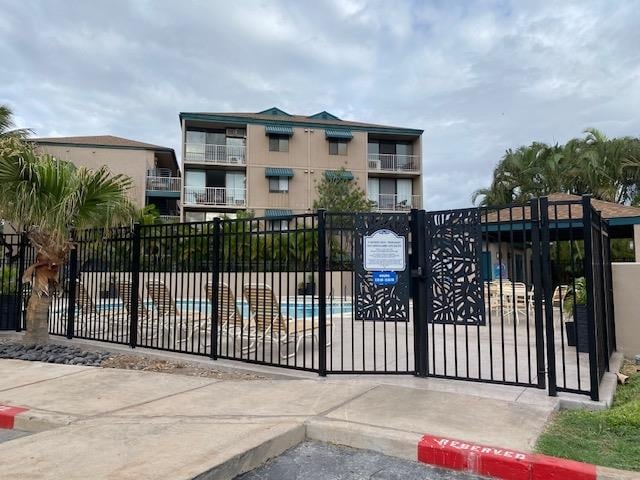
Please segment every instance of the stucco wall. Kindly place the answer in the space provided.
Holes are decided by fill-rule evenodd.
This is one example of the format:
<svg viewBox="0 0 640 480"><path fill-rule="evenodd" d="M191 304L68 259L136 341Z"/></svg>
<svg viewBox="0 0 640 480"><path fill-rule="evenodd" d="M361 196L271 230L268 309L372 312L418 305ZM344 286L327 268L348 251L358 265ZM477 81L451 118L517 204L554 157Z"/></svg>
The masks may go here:
<svg viewBox="0 0 640 480"><path fill-rule="evenodd" d="M616 332L617 348L622 351L626 357L632 357L640 353L640 297L639 293L640 277L640 263L614 263L612 267L614 302L614 309Z"/></svg>
<svg viewBox="0 0 640 480"><path fill-rule="evenodd" d="M145 193L146 171L155 167L154 152L145 150L135 150L89 147L57 145L40 145L39 149L60 159L69 161L78 166L94 169L106 165L113 174L125 174L134 180L134 188L131 193L131 199L139 209L145 205Z"/></svg>
<svg viewBox="0 0 640 480"><path fill-rule="evenodd" d="M257 214L261 216L263 208L284 208L291 209L296 213L302 213L312 206L316 195L316 183L322 180L325 170L337 170L343 167L353 173L359 186L366 190L367 181L366 164L367 137L365 132L353 132L353 139L348 142L347 155L329 155L329 143L326 138L324 129L311 129L313 132L305 132L305 128L294 127L294 134L290 139L288 152L269 152L269 138L265 133L264 125L247 125L247 201L250 209L255 209ZM268 184L265 174L265 167L287 167L293 169L294 177L289 180L289 194L269 193Z"/></svg>

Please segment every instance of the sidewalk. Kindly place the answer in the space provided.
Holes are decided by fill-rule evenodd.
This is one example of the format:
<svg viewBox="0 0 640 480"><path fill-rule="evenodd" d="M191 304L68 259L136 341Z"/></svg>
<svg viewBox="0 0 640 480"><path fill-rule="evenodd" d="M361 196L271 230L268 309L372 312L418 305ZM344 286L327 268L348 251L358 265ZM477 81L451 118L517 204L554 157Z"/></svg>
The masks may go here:
<svg viewBox="0 0 640 480"><path fill-rule="evenodd" d="M498 447L498 452L531 452L550 415L558 408L559 401L527 389L428 379L385 377L296 378L225 380L182 375L9 360L0 360L0 421L11 428L38 433L0 443L1 479L35 479L231 479L260 465L306 439L370 450L409 460L436 455L434 465L449 466L439 460L448 457L459 463L459 448L486 450L474 444ZM598 468L597 478L636 478ZM435 447L426 447L427 434L434 436ZM577 478L596 478L595 474ZM444 445L450 452L439 451Z"/></svg>
<svg viewBox="0 0 640 480"><path fill-rule="evenodd" d="M308 437L348 444L343 439L351 437L353 443L364 442L368 448L415 460L417 443L424 433L447 435L519 450L530 450L556 405L551 402L535 405L403 386L385 385L375 381L355 379L251 380L216 380L166 374L50 364L0 359L0 404L28 408L15 417L15 428L45 432L0 444L0 459L3 478L68 479L100 478L189 479L210 471L210 478L229 478L255 467ZM369 443L377 437L380 445Z"/></svg>

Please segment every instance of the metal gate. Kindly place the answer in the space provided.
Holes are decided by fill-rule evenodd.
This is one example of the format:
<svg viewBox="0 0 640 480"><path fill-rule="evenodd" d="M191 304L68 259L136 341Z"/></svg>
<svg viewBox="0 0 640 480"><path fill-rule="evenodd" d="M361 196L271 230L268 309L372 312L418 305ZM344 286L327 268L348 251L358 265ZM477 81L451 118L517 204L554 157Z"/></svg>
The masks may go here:
<svg viewBox="0 0 640 480"><path fill-rule="evenodd" d="M428 212L412 211L414 301L413 310L416 321L416 371L417 375L543 388L548 387L551 396L560 391L590 395L594 400L599 397L599 385L615 347L615 334L608 225L591 205L590 197L586 196L581 200L550 201L546 198L535 199L525 205Z"/></svg>
<svg viewBox="0 0 640 480"><path fill-rule="evenodd" d="M425 292L417 302L415 316L425 320L418 326L421 336L423 353L420 374L428 376L545 388L541 314L536 314L534 295L531 288L533 257L531 251L533 231L531 222L523 222L525 207L509 207L494 209L478 208L431 212L416 212L417 232L424 232L424 241L417 248L425 251L424 258L418 259L418 291ZM510 280L517 271L518 281Z"/></svg>

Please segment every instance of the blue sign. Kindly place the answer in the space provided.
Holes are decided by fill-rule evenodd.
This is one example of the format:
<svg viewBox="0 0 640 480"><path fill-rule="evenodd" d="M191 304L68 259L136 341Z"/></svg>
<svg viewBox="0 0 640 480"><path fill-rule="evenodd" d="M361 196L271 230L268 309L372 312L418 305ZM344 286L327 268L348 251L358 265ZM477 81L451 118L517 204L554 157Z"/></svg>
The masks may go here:
<svg viewBox="0 0 640 480"><path fill-rule="evenodd" d="M375 285L380 285L384 286L397 284L398 277L396 272L392 271L374 271L373 274L373 281Z"/></svg>

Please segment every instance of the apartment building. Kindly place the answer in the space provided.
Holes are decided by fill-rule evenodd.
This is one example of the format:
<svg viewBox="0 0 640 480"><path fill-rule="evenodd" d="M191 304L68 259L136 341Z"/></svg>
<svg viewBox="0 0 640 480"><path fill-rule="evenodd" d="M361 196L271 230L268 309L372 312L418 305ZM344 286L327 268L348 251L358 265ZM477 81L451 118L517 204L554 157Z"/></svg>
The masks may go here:
<svg viewBox="0 0 640 480"><path fill-rule="evenodd" d="M258 216L270 217L283 228L291 215L311 211L316 194L316 185L324 176L345 175L361 187L379 211L408 211L422 206L421 149L422 130L387 126L343 120L325 111L309 116L293 115L275 107L256 113L180 113L184 178L181 200L182 218L186 221L208 220L221 215L234 216L238 210L251 210ZM343 166L346 172L340 173Z"/></svg>
<svg viewBox="0 0 640 480"><path fill-rule="evenodd" d="M102 136L87 136L40 138L29 139L43 152L50 154L60 159L69 161L79 166L95 169L105 165L115 174L126 174L134 180L134 187L131 192L131 199L138 208L151 204L157 205L162 219L166 221L179 221L179 202L182 186L179 166L174 149L109 135Z"/></svg>

